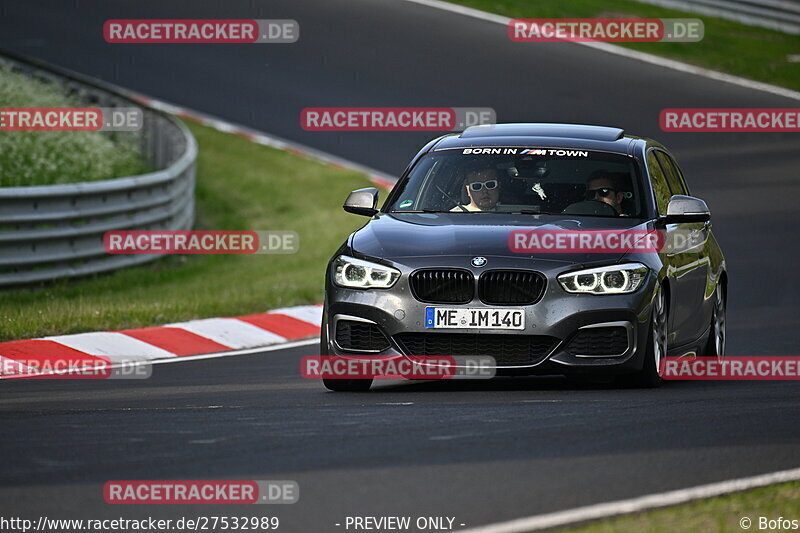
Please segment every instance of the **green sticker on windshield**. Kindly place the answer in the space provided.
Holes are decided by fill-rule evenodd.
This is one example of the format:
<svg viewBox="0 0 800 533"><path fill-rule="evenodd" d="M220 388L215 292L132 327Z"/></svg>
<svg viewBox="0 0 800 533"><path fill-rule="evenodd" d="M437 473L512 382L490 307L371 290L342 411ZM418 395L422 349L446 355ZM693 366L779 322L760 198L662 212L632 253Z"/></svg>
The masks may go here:
<svg viewBox="0 0 800 533"><path fill-rule="evenodd" d="M399 208L405 208L409 207L414 203L413 200L407 199L409 200L405 200L399 204Z"/></svg>

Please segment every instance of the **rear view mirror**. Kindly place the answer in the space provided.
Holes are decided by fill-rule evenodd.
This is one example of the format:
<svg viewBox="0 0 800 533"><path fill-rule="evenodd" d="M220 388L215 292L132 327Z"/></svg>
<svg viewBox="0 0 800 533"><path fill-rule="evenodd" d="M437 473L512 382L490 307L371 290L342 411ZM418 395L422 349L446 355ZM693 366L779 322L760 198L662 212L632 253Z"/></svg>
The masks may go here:
<svg viewBox="0 0 800 533"><path fill-rule="evenodd" d="M372 216L377 213L378 197L379 192L377 188L372 187L360 189L350 192L342 208L347 212L365 216Z"/></svg>
<svg viewBox="0 0 800 533"><path fill-rule="evenodd" d="M664 222L668 224L678 223L703 222L710 220L710 212L706 203L701 199L695 197L682 195L673 195L668 203L667 212Z"/></svg>

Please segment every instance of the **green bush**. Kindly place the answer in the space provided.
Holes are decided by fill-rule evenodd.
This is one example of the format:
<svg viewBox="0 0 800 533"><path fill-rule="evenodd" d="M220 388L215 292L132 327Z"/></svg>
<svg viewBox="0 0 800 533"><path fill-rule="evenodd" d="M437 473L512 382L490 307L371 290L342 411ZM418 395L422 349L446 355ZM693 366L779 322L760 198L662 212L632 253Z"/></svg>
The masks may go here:
<svg viewBox="0 0 800 533"><path fill-rule="evenodd" d="M129 134L118 134L114 136L105 132L16 132L0 131L0 187L58 184L101 180L143 173L150 170L136 146L134 137ZM60 87L26 76L0 63L0 107L50 107L83 106L77 99L69 95Z"/></svg>

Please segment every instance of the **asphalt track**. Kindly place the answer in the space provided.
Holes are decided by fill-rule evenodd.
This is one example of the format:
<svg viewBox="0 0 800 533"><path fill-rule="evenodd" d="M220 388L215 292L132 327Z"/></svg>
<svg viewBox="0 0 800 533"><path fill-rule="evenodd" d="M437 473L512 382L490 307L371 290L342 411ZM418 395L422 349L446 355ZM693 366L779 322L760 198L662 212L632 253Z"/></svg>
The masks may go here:
<svg viewBox="0 0 800 533"><path fill-rule="evenodd" d="M574 385L558 378L500 379L487 382L381 384L367 395L332 394L298 376L298 359L317 350L312 346L255 355L158 366L147 381L46 381L2 384L0 392L0 516L89 518L273 513L281 518L282 531L339 531L346 515L447 515L468 526L799 466L798 385L792 382L682 382L649 392ZM522 44L510 42L501 26L404 2L353 0L341 1L114 2L0 1L0 46L318 148L396 175L430 133L308 133L299 128L300 109L313 106L491 106L501 121L558 121L618 125L633 133L658 138L674 151L694 193L709 202L717 235L726 254L730 273L729 348L730 355L796 355L799 339L796 227L799 197L800 138L791 134L665 134L658 130L658 112L665 107L797 107L795 101L569 44ZM226 507L110 506L102 501L101 486L108 479L204 479L296 479L301 485L301 502L291 506ZM301 41L291 45L112 45L102 42L101 23L108 18L241 18L293 18L301 24Z"/></svg>

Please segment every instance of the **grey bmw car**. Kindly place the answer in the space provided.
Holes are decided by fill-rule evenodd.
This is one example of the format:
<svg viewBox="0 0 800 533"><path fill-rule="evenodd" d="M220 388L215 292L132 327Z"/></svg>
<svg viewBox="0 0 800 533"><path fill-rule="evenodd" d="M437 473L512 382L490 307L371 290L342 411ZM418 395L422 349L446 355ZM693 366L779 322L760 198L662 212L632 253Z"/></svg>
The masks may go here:
<svg viewBox="0 0 800 533"><path fill-rule="evenodd" d="M367 223L349 236L328 264L320 349L324 358L404 358L424 356L491 356L497 374L546 374L612 376L636 386L654 387L662 381L660 370L665 357L690 355L723 357L725 348L725 320L728 280L724 256L712 232L709 209L703 200L691 196L680 167L666 148L654 140L628 135L619 128L566 124L505 124L474 127L435 139L419 150L379 210L377 188L353 191L344 204L345 211L368 217ZM667 242L678 236L690 236L689 245L646 249L628 244L600 248L565 246L546 249L514 246L516 235L537 237L548 232L659 233ZM324 379L325 387L337 391L369 390L372 379Z"/></svg>

